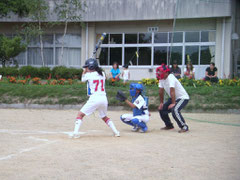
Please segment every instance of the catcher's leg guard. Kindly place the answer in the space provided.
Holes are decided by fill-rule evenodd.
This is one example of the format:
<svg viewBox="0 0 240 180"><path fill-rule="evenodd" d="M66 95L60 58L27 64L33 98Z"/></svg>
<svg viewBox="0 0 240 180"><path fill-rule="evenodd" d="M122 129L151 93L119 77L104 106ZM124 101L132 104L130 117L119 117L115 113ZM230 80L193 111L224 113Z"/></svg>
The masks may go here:
<svg viewBox="0 0 240 180"><path fill-rule="evenodd" d="M120 118L122 121L123 122L126 124L133 126L136 126L130 121L125 121L125 117L124 119L123 116L120 116Z"/></svg>
<svg viewBox="0 0 240 180"><path fill-rule="evenodd" d="M132 119L132 123L136 126L142 129L139 131L143 132L146 132L148 128L147 129L146 123L145 123L141 121L141 123L137 118L133 118L135 119Z"/></svg>

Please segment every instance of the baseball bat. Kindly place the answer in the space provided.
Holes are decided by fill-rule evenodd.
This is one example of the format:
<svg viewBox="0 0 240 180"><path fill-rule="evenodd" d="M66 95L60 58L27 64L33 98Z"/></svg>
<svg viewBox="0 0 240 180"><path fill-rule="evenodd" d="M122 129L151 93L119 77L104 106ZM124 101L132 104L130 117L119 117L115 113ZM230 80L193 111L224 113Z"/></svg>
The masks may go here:
<svg viewBox="0 0 240 180"><path fill-rule="evenodd" d="M101 45L106 36L106 35L105 31L104 34L103 32L97 43L93 52L92 58L93 57L94 59L95 54L96 56L97 51Z"/></svg>

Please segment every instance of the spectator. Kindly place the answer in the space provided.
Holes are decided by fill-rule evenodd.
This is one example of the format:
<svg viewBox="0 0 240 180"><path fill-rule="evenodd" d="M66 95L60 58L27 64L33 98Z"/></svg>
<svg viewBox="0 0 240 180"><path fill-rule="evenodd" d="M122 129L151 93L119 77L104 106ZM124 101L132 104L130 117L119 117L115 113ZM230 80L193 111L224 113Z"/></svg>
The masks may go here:
<svg viewBox="0 0 240 180"><path fill-rule="evenodd" d="M205 76L204 80L207 81L209 81L217 83L218 81L217 72L217 68L215 67L215 63L211 62L210 65L211 66L206 68Z"/></svg>
<svg viewBox="0 0 240 180"><path fill-rule="evenodd" d="M181 70L178 66L177 61L174 61L172 66L170 70L170 73L174 74L174 76L178 79L182 78L181 77Z"/></svg>
<svg viewBox="0 0 240 180"><path fill-rule="evenodd" d="M127 64L123 66L124 69L122 74L123 80L124 85L126 85L127 81L129 81L130 77L130 73L128 69L128 65Z"/></svg>
<svg viewBox="0 0 240 180"><path fill-rule="evenodd" d="M191 62L188 62L187 66L184 70L184 77L186 77L190 79L195 79L195 70Z"/></svg>
<svg viewBox="0 0 240 180"><path fill-rule="evenodd" d="M111 78L112 82L119 81L120 79L119 78L121 74L119 67L119 64L116 62L114 62L112 67L113 67L110 72L111 72Z"/></svg>

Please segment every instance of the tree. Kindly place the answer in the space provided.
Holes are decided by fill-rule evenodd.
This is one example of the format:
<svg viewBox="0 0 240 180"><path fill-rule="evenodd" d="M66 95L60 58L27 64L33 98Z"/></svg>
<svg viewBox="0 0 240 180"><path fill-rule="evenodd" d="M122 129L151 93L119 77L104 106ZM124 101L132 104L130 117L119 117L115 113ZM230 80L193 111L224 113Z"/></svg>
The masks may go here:
<svg viewBox="0 0 240 180"><path fill-rule="evenodd" d="M0 36L0 61L2 61L2 66L5 67L5 63L10 60L10 59L15 57L21 53L21 52L25 51L27 46L22 42L22 38L20 36L16 36L12 38L9 38L5 36Z"/></svg>
<svg viewBox="0 0 240 180"><path fill-rule="evenodd" d="M42 35L43 37L43 32L42 23L47 20L47 16L49 12L49 7L46 1L44 0L28 0L29 4L28 3L29 12L29 16L33 21L37 21L37 27L39 28L36 28L35 24L30 23L32 25L27 27L32 27L28 30L35 32L34 33L38 34L40 43L40 51L42 63L43 66L45 66L43 51L43 40Z"/></svg>
<svg viewBox="0 0 240 180"><path fill-rule="evenodd" d="M85 2L82 2L78 0L57 0L59 1L55 1L55 12L57 13L58 19L60 22L64 22L64 29L61 48L61 53L59 61L60 66L62 64L64 47L64 42L66 34L67 34L68 24L69 21L81 21L82 17L81 12L85 11L84 10L84 6L85 8L86 6Z"/></svg>
<svg viewBox="0 0 240 180"><path fill-rule="evenodd" d="M29 12L28 4L28 0L3 0L5 1L0 1L0 17L4 17L8 15L9 15L10 12L14 12L12 13L16 14L21 17L26 16Z"/></svg>

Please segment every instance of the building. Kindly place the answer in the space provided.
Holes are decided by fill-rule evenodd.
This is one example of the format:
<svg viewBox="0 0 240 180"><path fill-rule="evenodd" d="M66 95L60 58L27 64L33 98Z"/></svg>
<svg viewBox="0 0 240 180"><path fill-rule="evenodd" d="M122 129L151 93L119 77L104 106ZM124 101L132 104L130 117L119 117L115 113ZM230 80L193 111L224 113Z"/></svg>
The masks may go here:
<svg viewBox="0 0 240 180"><path fill-rule="evenodd" d="M232 58L232 34L239 36L239 24L238 20L233 21L237 16L233 16L233 12L238 12L239 5L239 1L223 0L117 0L86 0L87 8L83 16L84 27L81 27L80 23L76 22L69 23L68 33L65 39L64 58L62 65L74 67L81 67L87 58L91 57L97 40L103 32L108 33L101 47L97 54L101 65L107 73L111 68L112 63L116 61L121 65L128 63L131 58L133 64L130 68L131 72L131 79L136 80L144 78L155 78L155 68L162 63L167 63L177 60L183 70L188 60L191 60L195 68L197 79L203 78L205 73L206 68L210 62L215 62L218 72L219 78L227 78L232 76L234 67L233 59L235 58L236 66L240 65L239 54ZM59 65L58 59L59 59L63 30L63 26L56 26L47 29L44 36L44 54L46 65L51 67ZM29 46L26 52L22 53L16 58L20 65L28 65L41 66L40 51L38 40L36 38ZM11 16L11 18L4 18L0 19L0 33L14 34L14 26L30 20ZM51 10L55 9L53 1L48 1ZM56 16L51 15L48 21L56 21ZM239 43L235 43L235 50L239 47ZM137 50L139 57L134 54ZM234 41L240 42L239 38Z"/></svg>

